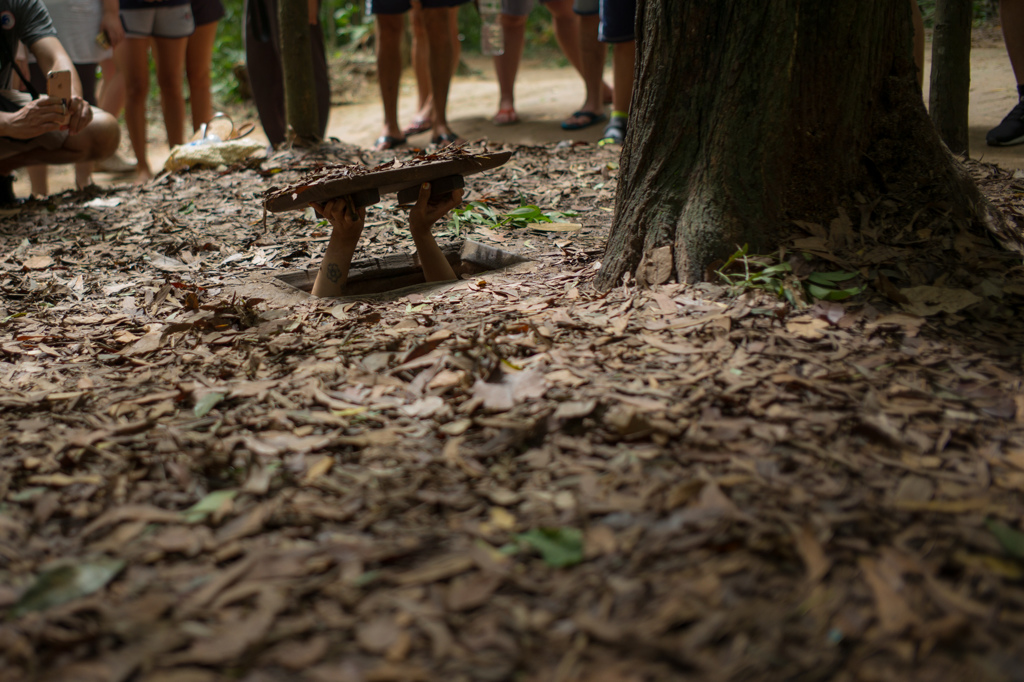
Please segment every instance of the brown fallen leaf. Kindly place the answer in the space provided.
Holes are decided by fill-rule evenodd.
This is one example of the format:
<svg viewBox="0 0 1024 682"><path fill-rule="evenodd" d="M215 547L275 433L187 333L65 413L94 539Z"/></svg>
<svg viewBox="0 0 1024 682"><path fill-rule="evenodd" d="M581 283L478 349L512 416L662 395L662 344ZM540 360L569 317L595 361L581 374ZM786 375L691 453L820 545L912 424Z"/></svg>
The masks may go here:
<svg viewBox="0 0 1024 682"><path fill-rule="evenodd" d="M478 571L454 578L450 583L446 592L445 605L450 611L462 611L474 609L486 603L501 584L503 579L501 575Z"/></svg>
<svg viewBox="0 0 1024 682"><path fill-rule="evenodd" d="M879 569L877 560L871 557L861 556L858 561L858 565L874 597L876 616L880 630L885 635L898 635L903 633L908 627L917 624L919 620L896 586L890 582L890 576L882 573Z"/></svg>

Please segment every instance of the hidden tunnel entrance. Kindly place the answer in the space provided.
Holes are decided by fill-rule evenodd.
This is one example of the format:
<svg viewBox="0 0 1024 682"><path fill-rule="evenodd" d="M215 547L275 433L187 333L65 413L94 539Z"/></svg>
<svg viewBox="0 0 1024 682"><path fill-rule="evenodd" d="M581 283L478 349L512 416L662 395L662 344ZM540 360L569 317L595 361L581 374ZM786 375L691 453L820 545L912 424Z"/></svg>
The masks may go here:
<svg viewBox="0 0 1024 682"><path fill-rule="evenodd" d="M384 257L354 260L351 265L347 282L341 297L385 294L425 283L424 275L415 254L395 254ZM470 240L463 240L442 245L441 249L458 277L503 269L530 260L517 254ZM310 293L319 268L288 272L275 276L276 280L306 293Z"/></svg>

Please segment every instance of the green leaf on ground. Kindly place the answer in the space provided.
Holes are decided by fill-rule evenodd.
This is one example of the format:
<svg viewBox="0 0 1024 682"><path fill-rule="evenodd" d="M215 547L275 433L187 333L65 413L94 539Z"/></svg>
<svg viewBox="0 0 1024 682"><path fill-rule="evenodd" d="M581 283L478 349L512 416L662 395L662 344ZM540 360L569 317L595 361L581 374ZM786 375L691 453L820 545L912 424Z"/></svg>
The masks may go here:
<svg viewBox="0 0 1024 682"><path fill-rule="evenodd" d="M1014 529L1001 521L993 519L987 519L985 522L986 527L996 538L999 543L1008 553L1016 558L1024 560L1024 533Z"/></svg>
<svg viewBox="0 0 1024 682"><path fill-rule="evenodd" d="M198 401L194 407L194 415L198 418L204 417L208 413L225 398L225 393L212 392L205 395Z"/></svg>
<svg viewBox="0 0 1024 682"><path fill-rule="evenodd" d="M516 536L519 541L527 544L540 553L545 562L549 565L557 568L572 566L582 562L584 557L583 550L583 533L577 528L538 528Z"/></svg>
<svg viewBox="0 0 1024 682"><path fill-rule="evenodd" d="M102 588L114 578L126 566L124 561L107 557L100 557L90 561L58 566L43 572L21 597L11 610L11 615L16 618L28 612L45 610L91 594Z"/></svg>
<svg viewBox="0 0 1024 682"><path fill-rule="evenodd" d="M203 521L211 514L220 509L225 503L234 499L237 495L239 491L232 489L212 491L195 504L182 512L181 513L187 523L198 523Z"/></svg>

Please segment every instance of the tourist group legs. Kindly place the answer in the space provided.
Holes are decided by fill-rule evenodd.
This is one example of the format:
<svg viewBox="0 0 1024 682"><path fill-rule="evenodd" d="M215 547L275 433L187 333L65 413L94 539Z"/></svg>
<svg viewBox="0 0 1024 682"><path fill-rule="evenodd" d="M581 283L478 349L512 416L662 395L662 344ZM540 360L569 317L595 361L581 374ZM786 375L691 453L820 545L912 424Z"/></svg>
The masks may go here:
<svg viewBox="0 0 1024 682"><path fill-rule="evenodd" d="M447 119L447 101L450 84L454 69L453 58L455 51L453 36L454 8L467 0L421 0L418 9L426 44L426 76L429 83L430 123L433 144L445 145L458 141L458 135L450 129ZM404 29L404 15L414 8L409 0L369 0L368 11L375 16L377 44L377 67L384 119L381 134L374 145L377 150L387 150L406 143L406 135L398 119L398 102L402 69L401 46ZM420 101L421 113L426 114L423 110L425 101Z"/></svg>

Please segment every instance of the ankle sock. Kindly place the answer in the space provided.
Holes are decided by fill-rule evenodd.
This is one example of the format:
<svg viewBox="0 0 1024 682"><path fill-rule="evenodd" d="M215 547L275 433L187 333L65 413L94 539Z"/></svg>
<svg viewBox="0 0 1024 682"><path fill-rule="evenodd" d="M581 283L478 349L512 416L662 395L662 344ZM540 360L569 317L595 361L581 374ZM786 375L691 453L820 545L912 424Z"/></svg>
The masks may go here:
<svg viewBox="0 0 1024 682"><path fill-rule="evenodd" d="M625 111L613 110L611 114L611 119L627 119L629 114ZM1019 88L1024 86L1018 86Z"/></svg>

